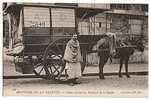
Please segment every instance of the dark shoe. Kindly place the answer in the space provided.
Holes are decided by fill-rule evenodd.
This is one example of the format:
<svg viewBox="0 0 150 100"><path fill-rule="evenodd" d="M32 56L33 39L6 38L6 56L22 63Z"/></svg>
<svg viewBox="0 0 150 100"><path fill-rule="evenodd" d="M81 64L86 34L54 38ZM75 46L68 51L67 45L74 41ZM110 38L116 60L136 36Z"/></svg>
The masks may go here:
<svg viewBox="0 0 150 100"><path fill-rule="evenodd" d="M81 84L81 82L75 81L72 83L77 84Z"/></svg>

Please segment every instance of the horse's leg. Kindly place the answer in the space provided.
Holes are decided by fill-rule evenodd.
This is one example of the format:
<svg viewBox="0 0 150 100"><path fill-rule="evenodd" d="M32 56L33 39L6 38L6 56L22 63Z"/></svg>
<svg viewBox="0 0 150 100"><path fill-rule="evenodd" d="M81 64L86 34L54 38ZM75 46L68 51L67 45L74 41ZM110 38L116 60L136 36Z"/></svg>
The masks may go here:
<svg viewBox="0 0 150 100"><path fill-rule="evenodd" d="M130 78L130 76L128 72L128 65L129 57L126 57L125 60L125 69L127 78Z"/></svg>
<svg viewBox="0 0 150 100"><path fill-rule="evenodd" d="M83 74L84 68L85 70L86 60L86 53L83 53L83 62L81 64L81 71Z"/></svg>
<svg viewBox="0 0 150 100"><path fill-rule="evenodd" d="M102 56L101 54L99 61L99 77L100 79L104 79L103 69L105 64L107 61L109 57L105 55Z"/></svg>
<svg viewBox="0 0 150 100"><path fill-rule="evenodd" d="M101 64L100 62L99 65L99 77L100 79L104 79L103 70L104 65L100 59Z"/></svg>
<svg viewBox="0 0 150 100"><path fill-rule="evenodd" d="M119 77L122 77L121 71L123 63L123 57L121 57L120 60L120 66L119 73Z"/></svg>

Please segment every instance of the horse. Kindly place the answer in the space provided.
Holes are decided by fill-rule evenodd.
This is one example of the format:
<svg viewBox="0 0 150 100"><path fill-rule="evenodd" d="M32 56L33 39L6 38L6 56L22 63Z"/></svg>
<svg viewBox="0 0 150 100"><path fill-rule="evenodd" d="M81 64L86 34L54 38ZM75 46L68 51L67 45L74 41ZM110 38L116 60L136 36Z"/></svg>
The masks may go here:
<svg viewBox="0 0 150 100"><path fill-rule="evenodd" d="M142 42L140 41L134 42L134 44L133 43L118 41L115 39L116 37L113 33L107 35L103 38L101 39L97 42L97 46L98 50L97 48L99 59L99 78L101 79L105 79L104 77L103 70L104 66L109 58L112 62L112 58L119 58L120 60L120 66L119 73L119 77L122 77L121 71L123 64L124 61L125 65L125 70L127 78L130 78L130 76L128 72L128 64L130 56L133 54L135 49L137 49L139 51L143 52L144 50L144 46ZM131 45L136 45L134 46L136 47L127 47Z"/></svg>
<svg viewBox="0 0 150 100"><path fill-rule="evenodd" d="M117 54L115 55L119 56L116 58L120 58L120 64L119 73L119 77L122 77L121 68L122 70L123 63L124 61L125 67L126 77L129 78L130 78L130 76L128 72L128 64L130 56L133 55L133 54L135 50L135 49L141 52L145 51L144 50L144 46L141 40L138 41L134 43L130 42L132 43L127 42L123 42L117 41L118 47L120 47L122 48L116 48L116 50ZM131 45L135 45L135 47L129 46ZM123 43L123 47L122 45ZM120 45L121 43L121 46Z"/></svg>

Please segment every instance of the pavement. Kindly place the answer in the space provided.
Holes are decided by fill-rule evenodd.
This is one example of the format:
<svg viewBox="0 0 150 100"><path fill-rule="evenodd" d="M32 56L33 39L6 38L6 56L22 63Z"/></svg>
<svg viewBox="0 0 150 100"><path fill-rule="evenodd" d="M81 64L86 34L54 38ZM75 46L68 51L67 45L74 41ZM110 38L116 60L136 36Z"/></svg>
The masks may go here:
<svg viewBox="0 0 150 100"><path fill-rule="evenodd" d="M147 75L141 76L132 75L131 78L125 78L127 77L120 78L117 76L108 76L104 79L106 80L100 80L97 76L93 76L83 77L80 79L81 84L78 84L74 86L71 86L66 83L61 83L50 80L39 79L35 78L25 79L4 79L3 82L3 96L58 96L79 96L100 97L144 97L148 97L148 77Z"/></svg>

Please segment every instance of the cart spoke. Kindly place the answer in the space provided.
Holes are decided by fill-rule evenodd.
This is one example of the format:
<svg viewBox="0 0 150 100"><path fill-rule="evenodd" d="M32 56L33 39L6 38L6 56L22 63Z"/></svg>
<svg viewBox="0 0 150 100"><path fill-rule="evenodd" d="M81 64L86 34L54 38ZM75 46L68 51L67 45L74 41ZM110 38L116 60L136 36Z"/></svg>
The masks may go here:
<svg viewBox="0 0 150 100"><path fill-rule="evenodd" d="M39 74L43 71L44 67L42 67L42 68L38 74Z"/></svg>
<svg viewBox="0 0 150 100"><path fill-rule="evenodd" d="M50 64L48 67L49 68L51 73L52 73L52 69Z"/></svg>
<svg viewBox="0 0 150 100"><path fill-rule="evenodd" d="M46 73L46 75L50 76L50 73L47 67L45 66L44 65L44 69Z"/></svg>
<svg viewBox="0 0 150 100"><path fill-rule="evenodd" d="M55 73L57 71L59 74L59 70L58 69L62 66L60 66L56 68L55 65L52 65L54 69L55 69L53 73Z"/></svg>

